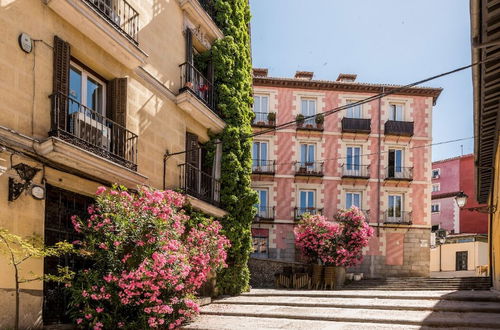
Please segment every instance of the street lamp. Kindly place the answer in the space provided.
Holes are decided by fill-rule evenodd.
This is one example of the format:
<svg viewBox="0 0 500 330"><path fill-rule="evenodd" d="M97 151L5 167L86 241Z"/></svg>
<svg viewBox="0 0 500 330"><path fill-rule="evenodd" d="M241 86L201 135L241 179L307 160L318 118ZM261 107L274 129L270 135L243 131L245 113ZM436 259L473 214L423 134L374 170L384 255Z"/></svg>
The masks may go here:
<svg viewBox="0 0 500 330"><path fill-rule="evenodd" d="M465 208L464 207L467 201L468 197L469 196L462 191L461 191L455 196L455 200L459 208L462 209L470 211L476 211L476 212L492 214L496 212L496 205L491 205L475 207Z"/></svg>
<svg viewBox="0 0 500 330"><path fill-rule="evenodd" d="M462 191L461 191L455 196L455 200L459 208L463 208L465 205L467 201L468 197L469 196Z"/></svg>

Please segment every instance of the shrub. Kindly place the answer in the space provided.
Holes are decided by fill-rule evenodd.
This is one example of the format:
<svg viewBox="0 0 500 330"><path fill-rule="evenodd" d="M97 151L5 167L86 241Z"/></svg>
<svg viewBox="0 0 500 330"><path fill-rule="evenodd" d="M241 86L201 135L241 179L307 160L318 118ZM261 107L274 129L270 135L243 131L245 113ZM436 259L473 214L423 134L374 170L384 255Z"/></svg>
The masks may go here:
<svg viewBox="0 0 500 330"><path fill-rule="evenodd" d="M304 115L299 113L299 114L296 115L296 120L297 124L302 125L304 123L305 119Z"/></svg>
<svg viewBox="0 0 500 330"><path fill-rule="evenodd" d="M313 215L305 214L294 231L296 244L301 250L304 256L309 259L310 262L314 263L321 261L325 258L324 253L330 250L340 230L339 225L335 223L326 220L326 218L320 215Z"/></svg>
<svg viewBox="0 0 500 330"><path fill-rule="evenodd" d="M172 191L159 191L141 187L137 194L130 194L126 190L114 188L108 192L101 186L97 191L96 204L88 209L89 218L85 220L76 217L72 218L74 229L84 237L81 242L75 242L80 248L80 253L86 257L91 266L78 274L70 289L72 296L72 315L77 324L83 328L105 329L122 328L130 329L161 328L175 328L198 312L198 305L193 299L195 293L206 280L209 271L219 269L225 265L226 253L225 249L229 246L228 240L219 234L221 227L218 222L205 219L198 222L193 221L184 212L185 199L183 195Z"/></svg>
<svg viewBox="0 0 500 330"><path fill-rule="evenodd" d="M320 113L316 115L315 120L316 124L321 125L324 123L324 115L321 113Z"/></svg>
<svg viewBox="0 0 500 330"><path fill-rule="evenodd" d="M274 112L269 112L267 116L268 121L273 122L276 120L276 113Z"/></svg>

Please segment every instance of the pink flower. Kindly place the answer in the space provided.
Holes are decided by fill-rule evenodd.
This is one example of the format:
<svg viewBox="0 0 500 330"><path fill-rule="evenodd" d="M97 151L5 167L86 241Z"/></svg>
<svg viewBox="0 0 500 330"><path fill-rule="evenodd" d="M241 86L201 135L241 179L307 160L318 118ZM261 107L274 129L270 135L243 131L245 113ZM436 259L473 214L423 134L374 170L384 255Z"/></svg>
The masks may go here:
<svg viewBox="0 0 500 330"><path fill-rule="evenodd" d="M106 189L104 186L101 186L97 188L96 195L100 195L107 190Z"/></svg>
<svg viewBox="0 0 500 330"><path fill-rule="evenodd" d="M119 241L114 241L113 244L116 248L117 247L121 244Z"/></svg>
<svg viewBox="0 0 500 330"><path fill-rule="evenodd" d="M97 313L102 313L100 312L104 311L104 308L100 307L97 307L96 310Z"/></svg>
<svg viewBox="0 0 500 330"><path fill-rule="evenodd" d="M85 314L85 318L89 320L90 319L92 318L92 314Z"/></svg>
<svg viewBox="0 0 500 330"><path fill-rule="evenodd" d="M80 324L84 321L83 320L82 318L78 318L77 320L76 318L76 323L79 324Z"/></svg>

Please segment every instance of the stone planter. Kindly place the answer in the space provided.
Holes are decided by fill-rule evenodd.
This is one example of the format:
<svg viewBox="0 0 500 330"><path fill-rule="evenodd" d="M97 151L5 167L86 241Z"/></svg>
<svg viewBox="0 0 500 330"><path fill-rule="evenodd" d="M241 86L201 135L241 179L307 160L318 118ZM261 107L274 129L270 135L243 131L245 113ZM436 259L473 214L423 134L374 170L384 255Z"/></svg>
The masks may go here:
<svg viewBox="0 0 500 330"><path fill-rule="evenodd" d="M346 278L348 281L352 281L354 277L354 273L346 273Z"/></svg>
<svg viewBox="0 0 500 330"><path fill-rule="evenodd" d="M324 270L324 279L323 284L324 284L323 288L326 289L327 289L328 286L330 289L334 289L336 285L336 267L332 266L326 266Z"/></svg>
<svg viewBox="0 0 500 330"><path fill-rule="evenodd" d="M345 267L341 266L337 266L336 268L335 266L335 279L336 279L335 283L337 288L342 288L345 283L346 277L346 271Z"/></svg>
<svg viewBox="0 0 500 330"><path fill-rule="evenodd" d="M362 274L355 274L354 277L354 281L360 281L362 278Z"/></svg>
<svg viewBox="0 0 500 330"><path fill-rule="evenodd" d="M310 285L310 288L314 289L318 289L321 285L322 281L323 269L324 267L321 265L317 264L313 264L312 267L312 273Z"/></svg>

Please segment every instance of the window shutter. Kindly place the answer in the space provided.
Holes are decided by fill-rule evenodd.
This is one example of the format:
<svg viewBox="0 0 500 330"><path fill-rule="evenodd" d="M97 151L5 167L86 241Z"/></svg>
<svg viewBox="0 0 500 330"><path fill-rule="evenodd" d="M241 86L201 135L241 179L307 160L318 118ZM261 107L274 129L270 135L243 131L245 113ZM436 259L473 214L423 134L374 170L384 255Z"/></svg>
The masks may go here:
<svg viewBox="0 0 500 330"><path fill-rule="evenodd" d="M199 157L198 140L198 136L192 133L186 132L186 150L188 150L188 152L186 152L186 163L187 163L197 168L199 168Z"/></svg>
<svg viewBox="0 0 500 330"><path fill-rule="evenodd" d="M107 117L111 118L115 122L124 127L126 127L126 119L127 97L127 78L116 78L108 82L107 87Z"/></svg>
<svg viewBox="0 0 500 330"><path fill-rule="evenodd" d="M70 45L66 42L57 36L54 36L53 71L53 108L52 117L53 129L61 129L66 130L67 122L67 100L69 93L69 79L70 57Z"/></svg>
<svg viewBox="0 0 500 330"><path fill-rule="evenodd" d="M194 59L193 54L193 44L192 31L188 28L187 27L185 31L186 41L186 62L193 64Z"/></svg>

